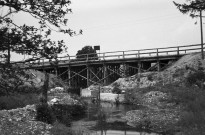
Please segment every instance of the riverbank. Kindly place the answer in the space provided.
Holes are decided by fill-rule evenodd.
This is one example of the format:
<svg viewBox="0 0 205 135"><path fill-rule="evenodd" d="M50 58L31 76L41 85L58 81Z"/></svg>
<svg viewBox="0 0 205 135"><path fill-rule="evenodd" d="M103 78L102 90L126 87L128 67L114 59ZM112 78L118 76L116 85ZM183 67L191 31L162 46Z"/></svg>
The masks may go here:
<svg viewBox="0 0 205 135"><path fill-rule="evenodd" d="M180 134L191 134L189 135L197 134L202 135L205 133L203 123L205 123L203 120L204 116L204 101L205 97L204 86L205 75L204 71L205 67L205 61L201 59L200 53L194 53L192 54L186 55L177 61L168 66L167 68L160 72L150 72L138 74L125 78L120 78L111 84L107 86L101 86L101 94L102 100L106 101L115 102L118 94L113 94L116 89L124 92L122 101L120 102L137 105L141 105L146 107L146 109L134 110L127 112L124 118L127 122L130 125L137 128L148 129L154 132L154 131L163 133L168 134L174 134L180 132ZM89 95L93 90L99 90L99 86L91 86L85 90L85 95ZM107 95L104 98L103 95Z"/></svg>

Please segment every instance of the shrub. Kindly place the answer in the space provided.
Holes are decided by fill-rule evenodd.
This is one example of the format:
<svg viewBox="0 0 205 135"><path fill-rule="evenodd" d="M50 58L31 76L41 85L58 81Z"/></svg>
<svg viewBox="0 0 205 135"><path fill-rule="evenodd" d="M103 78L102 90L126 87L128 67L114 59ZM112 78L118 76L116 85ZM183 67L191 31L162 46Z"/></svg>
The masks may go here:
<svg viewBox="0 0 205 135"><path fill-rule="evenodd" d="M120 88L115 86L112 91L112 93L119 94L121 94L122 90L120 89L118 89Z"/></svg>
<svg viewBox="0 0 205 135"><path fill-rule="evenodd" d="M199 88L203 88L203 85L205 84L203 84L205 80L205 73L202 71L198 71L194 73L188 75L186 79L186 84L189 86L197 85Z"/></svg>
<svg viewBox="0 0 205 135"><path fill-rule="evenodd" d="M14 109L24 107L27 105L37 104L39 103L38 96L38 95L33 93L31 94L18 94L6 96L1 96L0 99L0 110L4 109L8 110L10 109Z"/></svg>
<svg viewBox="0 0 205 135"><path fill-rule="evenodd" d="M48 124L52 124L55 120L55 116L52 111L51 107L47 104L38 104L36 107L37 115L36 116L36 120L48 123Z"/></svg>
<svg viewBox="0 0 205 135"><path fill-rule="evenodd" d="M59 122L65 124L66 126L70 126L72 120L75 119L76 119L83 116L85 114L86 108L85 106L81 105L76 105L60 104L55 104L51 106L53 112Z"/></svg>
<svg viewBox="0 0 205 135"><path fill-rule="evenodd" d="M205 92L203 91L197 90L199 91L193 91L188 97L186 96L184 104L185 108L182 113L181 115L181 119L179 123L182 128L182 131L186 133L187 134L198 134L200 135L205 134L205 99Z"/></svg>
<svg viewBox="0 0 205 135"><path fill-rule="evenodd" d="M98 127L99 126L103 126L105 129L105 127L107 123L106 121L107 117L106 113L104 111L100 110L99 110L97 114L98 119L97 122Z"/></svg>
<svg viewBox="0 0 205 135"><path fill-rule="evenodd" d="M67 126L70 126L71 122L71 111L68 105L59 104L55 104L52 106L52 110L55 115L57 120L61 123Z"/></svg>
<svg viewBox="0 0 205 135"><path fill-rule="evenodd" d="M154 79L153 78L153 74L149 74L147 77L148 80L152 82Z"/></svg>
<svg viewBox="0 0 205 135"><path fill-rule="evenodd" d="M119 93L118 95L115 99L115 104L118 106L120 102Z"/></svg>
<svg viewBox="0 0 205 135"><path fill-rule="evenodd" d="M70 129L64 125L58 122L56 122L52 125L54 126L52 127L50 132L51 132L52 135L73 135L71 129Z"/></svg>
<svg viewBox="0 0 205 135"><path fill-rule="evenodd" d="M140 93L135 90L137 89L127 89L129 90L125 90L125 92L124 99L125 103L132 104L140 104L141 102L141 94Z"/></svg>

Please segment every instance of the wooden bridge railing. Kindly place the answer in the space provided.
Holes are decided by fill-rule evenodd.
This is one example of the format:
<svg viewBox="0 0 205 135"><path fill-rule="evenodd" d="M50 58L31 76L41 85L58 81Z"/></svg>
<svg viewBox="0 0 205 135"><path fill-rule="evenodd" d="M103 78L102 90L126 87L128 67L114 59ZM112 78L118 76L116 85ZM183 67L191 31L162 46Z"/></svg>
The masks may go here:
<svg viewBox="0 0 205 135"><path fill-rule="evenodd" d="M194 45L190 45L171 47L159 48L145 49L137 50L119 51L109 52L97 53L96 57L93 57L94 53L92 54L86 54L75 56L69 56L57 57L58 61L66 63L80 62L85 61L89 61L93 60L94 61L107 60L118 59L135 58L152 57L169 56L178 55L182 55L191 53L196 52L201 52L201 44L196 44ZM36 64L40 63L42 66L43 64L45 65L49 64L49 60L47 59L39 59L39 60L32 62ZM77 57L79 58L76 58Z"/></svg>

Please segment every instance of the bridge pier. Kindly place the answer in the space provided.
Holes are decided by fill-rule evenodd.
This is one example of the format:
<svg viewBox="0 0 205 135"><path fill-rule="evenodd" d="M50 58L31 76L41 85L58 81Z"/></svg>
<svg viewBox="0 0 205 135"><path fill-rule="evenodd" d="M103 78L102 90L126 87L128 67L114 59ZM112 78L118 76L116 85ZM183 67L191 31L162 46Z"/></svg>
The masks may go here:
<svg viewBox="0 0 205 135"><path fill-rule="evenodd" d="M108 73L107 66L104 62L103 67L103 75L104 81L103 80L105 86L106 85L108 84L108 79L107 77Z"/></svg>
<svg viewBox="0 0 205 135"><path fill-rule="evenodd" d="M68 72L68 86L71 87L71 69L69 64L67 71L68 69L67 74Z"/></svg>
<svg viewBox="0 0 205 135"><path fill-rule="evenodd" d="M141 73L141 61L138 61L138 73Z"/></svg>
<svg viewBox="0 0 205 135"><path fill-rule="evenodd" d="M58 76L58 72L57 67L54 68L55 72L55 75Z"/></svg>
<svg viewBox="0 0 205 135"><path fill-rule="evenodd" d="M157 71L160 72L161 70L160 60L157 60Z"/></svg>
<svg viewBox="0 0 205 135"><path fill-rule="evenodd" d="M87 63L86 68L87 66L87 87L91 86L90 85L89 77L90 75L90 70L89 72L90 68L90 67Z"/></svg>

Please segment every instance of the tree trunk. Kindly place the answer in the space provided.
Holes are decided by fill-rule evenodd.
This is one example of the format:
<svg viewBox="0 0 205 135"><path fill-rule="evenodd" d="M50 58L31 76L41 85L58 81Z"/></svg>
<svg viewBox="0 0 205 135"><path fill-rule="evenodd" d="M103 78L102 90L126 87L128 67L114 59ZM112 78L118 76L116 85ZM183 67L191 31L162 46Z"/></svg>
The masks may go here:
<svg viewBox="0 0 205 135"><path fill-rule="evenodd" d="M42 95L42 103L47 103L47 92L49 88L49 74L45 72L45 78L43 90Z"/></svg>

